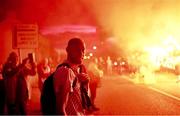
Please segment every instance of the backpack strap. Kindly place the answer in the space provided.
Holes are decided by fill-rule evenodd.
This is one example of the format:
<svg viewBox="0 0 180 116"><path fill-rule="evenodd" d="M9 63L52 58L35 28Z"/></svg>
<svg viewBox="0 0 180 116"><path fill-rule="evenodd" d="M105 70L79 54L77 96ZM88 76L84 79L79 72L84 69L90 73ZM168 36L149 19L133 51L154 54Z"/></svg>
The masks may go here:
<svg viewBox="0 0 180 116"><path fill-rule="evenodd" d="M59 67L63 66L67 66L66 67L71 69L70 65L67 63L61 63L63 64L59 64L56 69L56 71ZM76 77L73 82L72 88L73 86L73 89L76 85L77 81L77 77Z"/></svg>
<svg viewBox="0 0 180 116"><path fill-rule="evenodd" d="M59 64L56 69L56 71L59 67L63 66L67 66L65 67L71 68L69 64L67 63L61 63L63 64Z"/></svg>

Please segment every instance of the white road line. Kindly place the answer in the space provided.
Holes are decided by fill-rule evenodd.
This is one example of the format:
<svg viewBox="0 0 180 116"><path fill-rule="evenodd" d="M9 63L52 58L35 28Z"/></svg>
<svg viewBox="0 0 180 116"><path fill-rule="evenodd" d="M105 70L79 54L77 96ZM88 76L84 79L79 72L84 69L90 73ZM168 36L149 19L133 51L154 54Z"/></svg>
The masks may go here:
<svg viewBox="0 0 180 116"><path fill-rule="evenodd" d="M148 88L162 94L172 98L176 100L180 101L180 98L165 92L160 90L153 87L148 87L147 85ZM132 80L124 77L123 78L130 81L134 83Z"/></svg>
<svg viewBox="0 0 180 116"><path fill-rule="evenodd" d="M160 90L153 87L148 87L148 88L160 93L167 96L179 101L180 101L180 98L165 92Z"/></svg>

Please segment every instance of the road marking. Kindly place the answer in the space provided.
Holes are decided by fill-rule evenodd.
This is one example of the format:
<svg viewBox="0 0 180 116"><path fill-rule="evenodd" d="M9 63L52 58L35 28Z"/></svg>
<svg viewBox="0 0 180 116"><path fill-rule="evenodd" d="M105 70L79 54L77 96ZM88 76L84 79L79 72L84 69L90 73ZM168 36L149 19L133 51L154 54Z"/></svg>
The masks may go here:
<svg viewBox="0 0 180 116"><path fill-rule="evenodd" d="M180 101L180 98L165 92L158 89L151 87L147 87L155 91L167 96L179 101Z"/></svg>
<svg viewBox="0 0 180 116"><path fill-rule="evenodd" d="M180 98L165 92L160 90L153 87L148 87L147 85L148 88L162 94L174 99L180 101ZM132 82L135 83L132 79L127 78L123 77L123 78Z"/></svg>
<svg viewBox="0 0 180 116"><path fill-rule="evenodd" d="M148 88L162 94L174 99L180 101L180 98L165 92L160 90L153 87L148 86L150 87L148 87L147 85ZM132 82L135 83L133 80L128 78L122 77L123 78Z"/></svg>

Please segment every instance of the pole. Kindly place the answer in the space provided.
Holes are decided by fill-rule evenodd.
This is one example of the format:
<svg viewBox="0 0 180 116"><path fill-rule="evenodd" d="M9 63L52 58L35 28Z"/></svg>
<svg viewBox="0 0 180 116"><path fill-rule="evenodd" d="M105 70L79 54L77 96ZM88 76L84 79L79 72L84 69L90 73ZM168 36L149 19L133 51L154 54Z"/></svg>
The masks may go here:
<svg viewBox="0 0 180 116"><path fill-rule="evenodd" d="M22 58L21 57L20 48L18 48L18 50L19 62L21 65Z"/></svg>

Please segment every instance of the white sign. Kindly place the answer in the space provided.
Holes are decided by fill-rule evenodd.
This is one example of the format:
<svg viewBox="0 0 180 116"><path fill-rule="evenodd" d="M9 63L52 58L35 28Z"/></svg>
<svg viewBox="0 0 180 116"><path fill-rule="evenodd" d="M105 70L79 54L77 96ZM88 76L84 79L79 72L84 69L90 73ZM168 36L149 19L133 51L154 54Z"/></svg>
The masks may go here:
<svg viewBox="0 0 180 116"><path fill-rule="evenodd" d="M35 24L18 24L17 26L16 24L15 31L15 47L18 48L37 48L38 46L38 26Z"/></svg>

